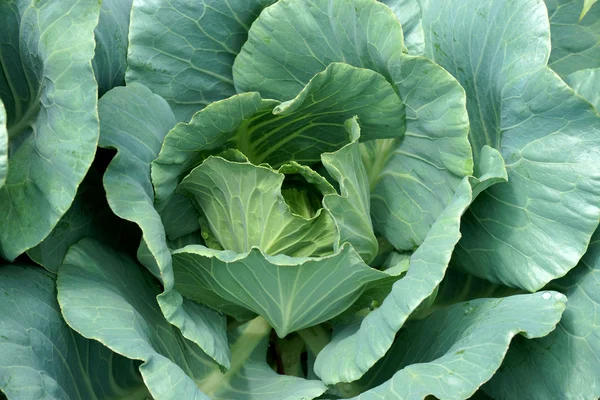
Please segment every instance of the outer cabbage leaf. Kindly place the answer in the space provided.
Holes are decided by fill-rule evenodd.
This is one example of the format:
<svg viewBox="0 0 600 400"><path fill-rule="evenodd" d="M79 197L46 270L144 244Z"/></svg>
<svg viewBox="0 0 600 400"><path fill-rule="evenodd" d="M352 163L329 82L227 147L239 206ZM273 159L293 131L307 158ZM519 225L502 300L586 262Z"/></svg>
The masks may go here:
<svg viewBox="0 0 600 400"><path fill-rule="evenodd" d="M153 191L150 179L150 163L157 155L166 132L176 123L174 117L166 101L142 85L134 83L126 86L114 88L102 97L99 103L101 131L100 146L117 148L118 152L108 167L103 180L108 202L114 213L121 218L136 223L142 231L142 243L140 247L148 249L149 256L142 258L144 264L162 283L164 290L157 298L160 307L168 321L180 329L184 337L196 343L207 353L223 366L229 366L229 356L224 349L209 345L213 340L205 322L205 318L212 318L209 311L198 312L197 305L183 299L174 288L174 280L171 257L167 244L165 232L159 215L153 206Z"/></svg>
<svg viewBox="0 0 600 400"><path fill-rule="evenodd" d="M406 275L392 286L391 292L385 299L381 306L370 313L363 319L337 329L330 343L318 354L314 368L317 375L327 384L335 384L341 382L351 382L357 380L385 354L392 344L395 336L411 313L432 293L442 280L454 247L460 237L459 228L461 215L471 202L471 188L466 178L457 190L454 198L435 223L424 242L410 258L410 266Z"/></svg>
<svg viewBox="0 0 600 400"><path fill-rule="evenodd" d="M450 74L434 63L422 57L412 57L397 53L388 62L391 75L407 110L407 130L404 139L371 141L362 145L363 160L367 168L371 189L371 211L376 229L392 243L396 249L414 251L423 241L432 225L453 197L454 191L464 177L473 174L473 159L468 141L469 123L464 90Z"/></svg>
<svg viewBox="0 0 600 400"><path fill-rule="evenodd" d="M380 138L401 137L404 132L404 106L392 87L382 76L372 71L353 67L343 63L334 63L315 75L301 92L291 100L283 103L262 99L258 93L244 93L213 104L196 114L188 124L178 124L167 136L157 160L153 162L152 175L158 206L167 200L185 173L198 164L208 155L217 153L229 147L239 148L255 165L266 161L274 167L293 160L302 163L313 163L319 161L321 153L336 150L349 141L344 122L357 114L360 120L363 140Z"/></svg>
<svg viewBox="0 0 600 400"><path fill-rule="evenodd" d="M127 82L138 81L149 87L152 91L162 96L171 106L178 121L189 120L195 112L214 102L231 96L235 94L232 76L233 61L246 39L248 30L263 8L271 4L275 0L203 0L191 3L185 0L134 0L130 24L128 63L126 78Z"/></svg>
<svg viewBox="0 0 600 400"><path fill-rule="evenodd" d="M600 67L600 6L595 6L588 0L545 0L550 19L552 47L549 63L551 68L564 78L568 75L581 69L596 68Z"/></svg>
<svg viewBox="0 0 600 400"><path fill-rule="evenodd" d="M551 284L551 287L566 293L569 300L568 306L556 330L546 337L532 341L518 340L510 349L503 365L492 380L483 389L495 399L511 399L515 396L537 399L594 399L600 397L600 363L598 356L600 349L600 294L598 290L598 282L600 278L600 234L598 230L593 237L588 250L577 267L563 278Z"/></svg>
<svg viewBox="0 0 600 400"><path fill-rule="evenodd" d="M0 97L6 110L9 160L10 167L4 184L0 191L0 255L10 260L42 241L68 209L75 196L78 187L93 160L98 139L97 98L97 86L91 65L95 45L93 31L98 22L100 5L97 1L69 0L59 2L14 0L0 2Z"/></svg>
<svg viewBox="0 0 600 400"><path fill-rule="evenodd" d="M313 76L333 62L343 62L358 67L371 69L378 72L393 82L388 72L387 61L397 52L405 52L402 29L398 20L390 8L374 0L289 0L278 2L264 10L251 27L248 37L234 63L233 72L235 86L239 92L258 91L263 97L281 100L290 99L300 92Z"/></svg>
<svg viewBox="0 0 600 400"><path fill-rule="evenodd" d="M409 54L416 55L423 55L425 50L424 33L422 26L421 10L418 0L378 0L390 7L400 22L404 37L404 42L408 50Z"/></svg>
<svg viewBox="0 0 600 400"><path fill-rule="evenodd" d="M99 96L101 96L113 87L124 85L125 73L127 65L127 52L128 42L129 20L133 0L102 0L98 25L95 30L95 38L96 42L95 55L93 60L93 64L95 75L98 85Z"/></svg>
<svg viewBox="0 0 600 400"><path fill-rule="evenodd" d="M112 399L145 400L149 394L137 370L137 363L117 355L96 341L85 339L68 327L63 319L56 298L55 282L51 275L40 268L17 265L2 265L0 270L0 397L2 391L11 399L27 400L52 399L79 399L83 400Z"/></svg>
<svg viewBox="0 0 600 400"><path fill-rule="evenodd" d="M130 258L113 252L108 248L92 240L85 239L70 249L58 276L58 298L67 322L85 336L95 338L117 352L133 359L143 360L140 371L152 395L157 399L206 399L275 400L286 396L290 399L315 398L326 390L322 383L293 377L280 376L271 370L264 360L270 327L260 318L241 326L229 339L232 356L229 370L225 372L195 344L181 336L180 332L165 319L155 299L160 292L153 278ZM214 330L210 336L217 346L225 346L225 320L216 316L211 321Z"/></svg>
<svg viewBox="0 0 600 400"><path fill-rule="evenodd" d="M554 292L545 292L498 299L480 299L454 305L440 310L423 320L409 324L401 330L396 341L385 357L360 381L351 386L362 388L375 387L353 398L358 399L424 399L429 395L442 399L460 400L470 398L484 382L489 380L500 366L513 337L520 334L522 339L542 337L554 330L566 306L566 300L562 294Z"/></svg>
<svg viewBox="0 0 600 400"><path fill-rule="evenodd" d="M499 0L451 1L442 4L422 2L427 54L454 75L467 91L467 106L471 123L470 139L476 152L486 144L499 150L506 163L508 183L493 186L480 194L463 219L461 230L463 237L455 252L456 265L472 274L492 281L533 291L542 287L551 280L564 275L574 267L584 252L600 217L600 119L591 105L577 96L545 65L550 52L548 17L544 5L534 0L507 2ZM479 151L474 158L479 161Z"/></svg>
<svg viewBox="0 0 600 400"><path fill-rule="evenodd" d="M586 69L575 72L569 75L564 78L566 83L573 88L573 90L594 105L595 109L600 112L600 68L594 69Z"/></svg>
<svg viewBox="0 0 600 400"><path fill-rule="evenodd" d="M600 397L600 363L598 356L600 349L600 296L598 292L598 282L600 278L600 230L597 230L592 238L586 253L576 268L569 272L566 277L550 284L552 288L566 293L569 298L569 304L557 329L548 336L532 342L517 340L509 352L503 366L489 384L483 389L498 399L510 399L516 395L536 399L545 399L574 398L590 399ZM600 81L596 70L582 70L568 76L567 81L575 90L593 103L597 108L600 104L596 89Z"/></svg>
<svg viewBox="0 0 600 400"><path fill-rule="evenodd" d="M397 333L409 317L421 306L428 303L435 294L446 272L453 250L460 237L460 218L472 201L472 193L478 191L478 185L488 185L487 181L498 182L505 173L502 165L489 161L490 168L479 178L464 178L451 201L432 226L421 246L410 256L408 270L405 276L400 276L407 268L402 265L407 255L399 255L392 259L392 268L386 271L389 278L382 280L383 286L372 288L377 292L372 296L376 301L383 296L390 283L394 282L389 293L381 305L373 310L365 317L336 327L331 342L318 354L314 368L317 375L327 384L355 381L365 374L390 348ZM495 157L494 153L490 151L490 157Z"/></svg>

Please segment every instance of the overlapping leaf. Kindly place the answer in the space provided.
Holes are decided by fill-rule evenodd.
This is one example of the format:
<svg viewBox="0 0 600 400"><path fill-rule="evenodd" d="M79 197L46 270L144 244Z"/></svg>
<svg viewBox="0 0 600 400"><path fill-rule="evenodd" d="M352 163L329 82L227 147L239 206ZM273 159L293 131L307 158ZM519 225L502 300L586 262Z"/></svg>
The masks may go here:
<svg viewBox="0 0 600 400"><path fill-rule="evenodd" d="M98 25L94 31L96 43L95 54L93 61L93 65L96 79L98 82L98 87L99 95L101 96L113 87L124 85L125 73L127 65L127 52L128 44L129 18L133 0L103 0L101 4L100 15Z"/></svg>
<svg viewBox="0 0 600 400"><path fill-rule="evenodd" d="M323 0L289 0L276 3L261 14L250 30L248 38L234 64L234 80L239 90L256 90L264 96L281 99L294 95L313 75L332 62L342 62L379 72L393 85L407 107L407 133L403 140L375 142L363 147L363 157L369 174L373 196L372 210L377 228L397 249L413 250L421 243L433 223L448 203L463 177L473 173L471 149L467 139L468 127L464 92L456 80L430 60L405 55L402 28L390 7L373 0L342 1L330 2ZM399 13L401 9L416 13L416 5L395 2L391 4Z"/></svg>
<svg viewBox="0 0 600 400"><path fill-rule="evenodd" d="M0 393L4 392L9 398L28 400L49 399L79 399L83 400L122 399L143 400L148 397L148 392L137 370L137 363L115 354L98 342L84 338L67 326L61 315L61 311L57 302L55 282L51 275L40 268L18 265L1 265L0 270Z"/></svg>
<svg viewBox="0 0 600 400"><path fill-rule="evenodd" d="M167 136L158 158L153 164L152 176L159 208L168 199L184 174L208 155L217 153L229 147L237 148L256 165L265 161L275 167L294 160L301 163L313 163L319 161L321 153L336 150L349 141L344 122L354 116L359 116L363 140L380 138L401 137L404 132L404 106L392 87L382 76L372 71L353 67L342 63L334 63L323 72L315 71L315 75L299 94L295 93L284 103L262 99L258 93L244 93L213 104L195 115L189 124L178 124Z"/></svg>
<svg viewBox="0 0 600 400"><path fill-rule="evenodd" d="M334 334L331 342L318 355L315 365L315 373L327 384L335 384L341 382L351 382L358 379L382 357L391 346L395 336L411 313L432 293L442 280L454 246L460 237L459 228L460 217L471 201L471 188L466 179L457 190L456 196L434 225L425 241L411 257L409 270L405 276L394 284L390 293L380 307L368 314L364 319L339 328Z"/></svg>
<svg viewBox="0 0 600 400"><path fill-rule="evenodd" d="M223 251L210 249L203 246L189 246L174 252L173 259L177 289L187 297L241 318L239 307L261 315L272 325L280 336L330 319L350 306L368 282L386 278L386 274L368 267L348 243L340 243L339 226L342 233L350 226L358 226L354 230L359 232L371 229L368 215L361 215L361 209L351 216L343 216L338 212L336 202L353 201L360 205L360 178L343 177L344 197L332 194L325 196L324 204L332 206L332 216L323 209L308 219L292 213L281 194L281 186L284 176L264 166L255 166L249 163L231 162L219 157L210 157L186 177L180 185L181 191L190 196L206 218L211 232ZM358 143L355 141L337 152L323 157L327 166L344 168L348 161L343 158L354 151L354 164L358 161ZM334 254L334 241L341 247ZM364 236L349 240L360 243ZM368 221L368 227L362 228L363 221Z"/></svg>
<svg viewBox="0 0 600 400"><path fill-rule="evenodd" d="M173 110L178 121L187 121L197 111L216 101L222 100L235 94L232 76L233 61L246 39L248 30L263 8L273 3L275 0L204 0L190 3L184 0L134 0L130 24L128 63L126 77L128 83L136 81L142 83L167 100Z"/></svg>
<svg viewBox="0 0 600 400"><path fill-rule="evenodd" d="M600 373L600 363L597 356L600 351L600 297L598 293L598 282L600 275L600 231L597 230L592 238L586 253L577 267L565 277L551 284L552 288L567 294L569 301L568 307L557 329L548 336L532 342L518 340L509 352L503 366L489 384L483 388L497 399L508 399L518 394L524 394L533 399L557 399L566 394L571 398L595 398L600 396L600 384L597 379ZM581 70L568 76L567 81L577 92L593 103L596 107L600 106L598 94L594 89L600 81L595 70Z"/></svg>
<svg viewBox="0 0 600 400"><path fill-rule="evenodd" d="M59 270L58 287L58 296L65 318L69 324L86 337L95 338L117 352L130 358L144 361L139 370L154 398L208 399L278 399L283 395L290 399L313 398L324 392L325 388L320 382L281 376L272 371L265 362L266 340L271 329L261 318L240 327L229 339L232 356L229 370L225 372L194 343L182 337L181 333L165 319L156 300L159 291L152 277L131 259L91 240L86 239L71 248L64 264ZM211 340L215 351L229 351L225 334L225 320L215 313L207 322L206 338Z"/></svg>
<svg viewBox="0 0 600 400"><path fill-rule="evenodd" d="M34 261L53 273L56 273L64 258L70 246L76 243L84 237L91 237L120 249L130 245L139 243L139 237L133 229L133 225L128 225L113 214L106 200L106 195L102 185L102 179L93 166L80 186L77 194L70 208L46 238L38 245L27 251L27 255Z"/></svg>
<svg viewBox="0 0 600 400"><path fill-rule="evenodd" d="M404 43L408 50L409 54L416 55L423 55L425 47L424 40L424 33L422 25L421 10L418 0L379 0L388 6L394 13L400 22L402 28L404 39Z"/></svg>
<svg viewBox="0 0 600 400"><path fill-rule="evenodd" d="M335 152L322 154L320 159L332 178L339 184L340 193L333 193L326 195L323 199L323 206L331 216L337 228L337 237L334 243L335 252L345 243L351 244L353 248L363 259L366 263L370 263L376 256L378 252L378 245L370 215L370 199L369 180L366 171L362 162L358 140L361 134L361 129L358 122L358 118L354 117L346 122L346 128L352 142Z"/></svg>
<svg viewBox="0 0 600 400"><path fill-rule="evenodd" d="M313 76L334 62L342 62L358 67L372 69L393 82L388 73L387 63L395 53L406 51L401 26L390 8L374 0L331 1L323 0L283 0L265 9L249 30L248 38L234 62L233 73L235 86L239 92L257 91L264 97L283 101L292 98L301 91Z"/></svg>
<svg viewBox="0 0 600 400"><path fill-rule="evenodd" d="M482 384L489 380L499 367L514 336L523 335L519 339L542 337L553 331L567 305L564 296L556 291L496 299L481 299L455 305L436 312L425 319L408 325L399 333L398 338L388 353L363 379L351 386L365 389L376 386L352 398L357 399L423 399L430 395L443 399L466 399L473 395Z"/></svg>
<svg viewBox="0 0 600 400"><path fill-rule="evenodd" d="M446 272L454 247L460 238L460 218L473 200L473 194L479 191L479 185L487 186L500 182L505 174L504 166L495 162L497 152L485 152L492 160L485 163L489 166L480 178L465 178L457 189L453 199L435 222L421 246L411 256L399 255L388 273L388 279L381 281L386 284L378 290L385 291L393 283L388 295L380 306L369 313L366 317L342 324L335 329L331 342L318 354L315 365L315 372L327 384L355 381L365 374L376 362L384 356L392 344L397 333L409 317L421 306L433 298ZM397 278L407 269L401 263L408 258L408 270L402 278ZM383 294L379 292L374 298L379 299Z"/></svg>
<svg viewBox="0 0 600 400"><path fill-rule="evenodd" d="M455 255L458 266L475 275L493 281L530 290L537 290L551 280L564 275L577 264L598 224L600 196L600 120L593 107L576 95L546 65L550 50L548 18L544 5L534 0L507 3L500 0L479 1L447 1L442 4L422 2L427 54L456 77L467 92L467 104L471 125L470 139L479 162L479 150L486 144L499 150L506 163L508 183L493 186L480 194L463 219L462 238Z"/></svg>
<svg viewBox="0 0 600 400"><path fill-rule="evenodd" d="M150 179L150 162L157 156L162 140L168 131L175 123L174 117L167 103L141 84L131 84L123 88L114 88L102 97L99 104L101 131L100 146L117 148L118 152L111 162L104 176L104 185L109 204L114 213L123 219L136 223L142 231L142 249L148 249L149 257L143 258L144 264L162 283L164 290L157 298L166 319L181 330L184 337L200 346L220 363L226 367L229 362L227 355L219 352L212 352L206 347L211 340L211 336L205 330L205 323L198 313L197 305L183 299L174 288L174 280L171 257L167 244L165 232L159 215L153 206L153 191Z"/></svg>
<svg viewBox="0 0 600 400"><path fill-rule="evenodd" d="M549 62L549 66L563 78L572 73L581 69L596 68L600 67L600 5L594 5L594 1L584 0L545 0L551 27L552 50Z"/></svg>
<svg viewBox="0 0 600 400"><path fill-rule="evenodd" d="M404 139L366 142L362 147L363 160L367 168L371 189L372 215L376 229L392 243L396 249L413 251L422 243L430 228L453 197L454 191L464 177L473 174L473 159L467 137L469 128L465 94L459 83L447 72L429 60L422 57L412 57L397 53L388 62L391 75L407 110L407 130Z"/></svg>
<svg viewBox="0 0 600 400"><path fill-rule="evenodd" d="M98 138L97 101L97 86L91 65L95 46L93 30L98 23L100 4L84 0L66 0L56 4L50 1L31 2L20 0L0 3L0 97L6 110L6 125L8 137L9 166L5 184L0 190L0 254L10 260L42 241L68 209L93 159ZM2 139L3 159L2 165L6 165L6 139ZM6 167L2 167L2 174L6 174Z"/></svg>

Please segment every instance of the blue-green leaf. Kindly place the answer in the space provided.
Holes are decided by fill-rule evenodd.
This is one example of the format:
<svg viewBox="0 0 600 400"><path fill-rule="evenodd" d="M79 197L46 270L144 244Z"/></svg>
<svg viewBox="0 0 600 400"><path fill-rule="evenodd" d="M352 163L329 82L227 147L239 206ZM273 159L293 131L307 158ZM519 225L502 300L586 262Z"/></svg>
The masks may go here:
<svg viewBox="0 0 600 400"><path fill-rule="evenodd" d="M125 85L125 72L127 65L127 52L128 42L129 20L133 0L102 0L98 25L94 31L96 43L95 54L93 61L93 65L96 79L98 82L98 88L99 96L101 96L113 87Z"/></svg>
<svg viewBox="0 0 600 400"><path fill-rule="evenodd" d="M338 236L334 244L335 252L345 243L350 243L354 249L368 265L378 254L378 243L373 230L373 226L370 215L370 199L369 180L361 158L359 145L360 129L357 118L352 118L345 123L352 142L335 152L322 154L321 159L330 176L338 182L340 194L334 193L327 195L323 198L323 206L330 214L337 228Z"/></svg>
<svg viewBox="0 0 600 400"><path fill-rule="evenodd" d="M401 137L404 132L405 118L403 104L391 85L380 75L372 71L334 62L325 70L316 74L297 96L283 103L262 99L258 93L244 93L213 104L196 114L188 124L178 124L167 136L158 158L152 165L152 176L159 207L172 194L183 175L209 155L217 153L231 147L238 149L255 164L266 162L276 167L294 160L300 163L307 164L318 162L322 152L334 151L349 142L344 123L349 118L356 116L360 119L362 140L382 138Z"/></svg>
<svg viewBox="0 0 600 400"><path fill-rule="evenodd" d="M404 37L404 42L410 55L423 55L425 50L424 33L422 26L421 10L418 0L378 0L390 7L400 22Z"/></svg>
<svg viewBox="0 0 600 400"><path fill-rule="evenodd" d="M128 245L136 245L139 240L132 229L135 225L122 221L113 214L106 200L106 194L102 185L102 178L93 166L80 186L77 194L71 206L52 231L41 243L27 251L27 255L34 261L53 273L56 273L64 258L70 246L76 243L84 237L92 237L98 240L116 247L124 249Z"/></svg>
<svg viewBox="0 0 600 400"><path fill-rule="evenodd" d="M195 112L215 101L222 100L235 94L232 75L232 66L235 58L246 39L248 30L262 9L274 2L274 0L205 0L190 2L183 0L134 0L130 24L128 63L126 78L128 83L136 81L142 83L164 98L172 108L178 121L188 121Z"/></svg>
<svg viewBox="0 0 600 400"><path fill-rule="evenodd" d="M597 378L600 374L600 362L597 356L600 349L600 297L598 293L598 282L600 278L600 233L598 229L592 238L586 253L576 268L569 272L566 277L550 284L552 288L566 293L569 298L569 304L557 329L547 337L531 342L518 340L508 353L505 363L495 377L484 389L498 399L509 399L515 396L524 394L530 399L560 399L565 392L572 398L600 398L600 383ZM567 81L578 93L594 103L597 108L600 103L596 89L600 81L597 70L581 70L568 76Z"/></svg>
<svg viewBox="0 0 600 400"><path fill-rule="evenodd" d="M55 282L52 276L41 268L17 265L1 265L0 273L0 396L3 391L9 399L22 400L56 399L85 400L119 399L128 400L145 400L149 394L137 370L138 363L115 354L98 342L84 338L67 326L61 315L61 311L57 302Z"/></svg>
<svg viewBox="0 0 600 400"><path fill-rule="evenodd" d="M484 388L487 393L499 400L512 399L516 396L537 400L573 398L571 399L595 399L600 397L600 363L598 356L600 349L600 293L597 288L600 277L600 231L597 231L591 241L588 251L581 260L580 264L565 277L551 284L551 287L566 294L569 300L566 311L556 330L547 336L533 341L517 340L508 352L505 362L495 376Z"/></svg>
<svg viewBox="0 0 600 400"><path fill-rule="evenodd" d="M471 149L468 141L469 123L466 107L466 99L464 91L458 82L445 70L426 58L407 56L398 52L388 62L390 73L407 111L407 130L403 139L373 141L362 144L363 160L367 168L371 189L371 211L376 229L399 250L414 251L423 241L428 231L453 197L454 191L464 177L473 175L473 161Z"/></svg>
<svg viewBox="0 0 600 400"><path fill-rule="evenodd" d="M0 2L0 97L6 110L6 124L8 139L9 168L5 183L0 192L0 255L10 260L42 241L66 212L74 199L77 189L93 160L98 139L97 98L97 87L91 64L95 45L93 31L98 22L100 2L86 0L42 1L15 0Z"/></svg>
<svg viewBox="0 0 600 400"><path fill-rule="evenodd" d="M593 69L588 69L580 70L568 75L564 79L567 84L577 93L587 100L600 112L600 68Z"/></svg>

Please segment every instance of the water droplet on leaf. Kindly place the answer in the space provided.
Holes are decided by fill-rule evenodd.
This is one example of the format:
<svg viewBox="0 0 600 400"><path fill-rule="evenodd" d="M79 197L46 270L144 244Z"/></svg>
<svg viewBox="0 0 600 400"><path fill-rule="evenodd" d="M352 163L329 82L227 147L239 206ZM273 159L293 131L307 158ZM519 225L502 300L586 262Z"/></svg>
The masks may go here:
<svg viewBox="0 0 600 400"><path fill-rule="evenodd" d="M542 298L545 300L548 300L552 298L552 294L549 292L545 292L542 294Z"/></svg>

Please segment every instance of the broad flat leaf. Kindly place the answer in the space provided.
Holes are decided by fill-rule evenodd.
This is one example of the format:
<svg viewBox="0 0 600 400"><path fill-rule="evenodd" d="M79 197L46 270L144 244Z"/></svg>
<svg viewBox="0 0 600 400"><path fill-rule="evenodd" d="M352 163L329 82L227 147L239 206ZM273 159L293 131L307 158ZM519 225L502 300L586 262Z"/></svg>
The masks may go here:
<svg viewBox="0 0 600 400"><path fill-rule="evenodd" d="M68 209L94 157L98 136L97 103L97 86L91 65L95 45L93 31L98 22L100 6L98 2L85 0L37 1L16 0L0 2L0 97L6 110L7 120L9 167L5 183L0 192L0 256L10 260L42 241Z"/></svg>
<svg viewBox="0 0 600 400"><path fill-rule="evenodd" d="M103 179L107 199L111 208L116 215L126 220L136 223L142 231L142 247L147 248L150 256L143 259L145 265L162 283L164 290L157 299L161 309L168 321L180 329L184 337L194 342L224 367L229 364L228 355L217 347L213 353L208 346L211 340L203 319L196 316L189 303L184 302L181 296L174 288L174 280L171 257L167 244L165 232L159 215L153 206L153 191L150 179L150 163L157 155L166 132L175 124L175 119L166 101L140 84L134 83L126 86L114 88L105 94L99 102L99 110L101 129L100 146L116 148L118 152L109 165Z"/></svg>
<svg viewBox="0 0 600 400"><path fill-rule="evenodd" d="M94 31L96 43L95 54L93 61L93 65L96 79L98 82L98 87L99 95L101 96L113 87L124 85L125 73L127 65L127 54L129 23L129 19L133 0L102 0L98 25Z"/></svg>
<svg viewBox="0 0 600 400"><path fill-rule="evenodd" d="M246 253L238 254L227 250L219 251L196 245L188 246L173 252L173 264L176 276L176 287L185 296L230 314L230 304L242 307L265 318L281 338L292 332L329 320L342 312L355 301L369 282L385 278L385 274L367 266L351 247L347 243L335 254L324 257L289 257L284 255L270 256L255 248Z"/></svg>
<svg viewBox="0 0 600 400"><path fill-rule="evenodd" d="M139 370L155 399L206 399L275 400L291 393L290 399L313 398L325 391L323 384L317 381L308 381L299 378L279 376L269 368L265 361L266 346L271 328L261 317L242 326L229 337L232 356L228 372L222 372L219 365L201 351L197 345L182 337L180 331L165 319L156 299L160 291L152 277L131 259L91 240L85 239L70 249L58 276L58 296L65 318L69 324L87 337L94 337L115 351L130 358L144 361ZM211 332L206 332L214 346L226 346L225 320L214 313L210 322Z"/></svg>
<svg viewBox="0 0 600 400"><path fill-rule="evenodd" d="M232 72L233 61L246 39L248 30L263 8L271 4L275 0L203 0L191 2L184 0L134 0L130 24L128 63L126 78L128 83L138 81L149 87L154 92L165 98L172 108L178 121L188 121L195 112L214 102L236 94L233 83Z"/></svg>
<svg viewBox="0 0 600 400"><path fill-rule="evenodd" d="M560 399L595 399L600 397L600 361L598 357L600 349L600 293L597 288L600 277L600 230L593 237L588 250L577 267L562 279L552 284L552 287L565 293L569 300L568 306L556 330L546 337L532 341L518 340L511 347L503 365L492 380L483 389L497 400L512 399L516 396L533 400Z"/></svg>
<svg viewBox="0 0 600 400"><path fill-rule="evenodd" d="M425 47L424 38L424 34L422 26L421 10L418 0L378 0L390 7L400 22L404 37L404 42L410 55L423 55Z"/></svg>
<svg viewBox="0 0 600 400"><path fill-rule="evenodd" d="M489 380L500 366L513 337L520 334L526 338L542 337L554 330L566 306L566 300L562 294L555 292L545 292L498 299L481 299L459 304L437 311L425 319L406 326L399 334L398 338L388 353L356 386L376 387L352 398L357 399L423 399L430 395L443 399L456 400L465 399L473 395L482 384ZM516 398L524 398L521 393Z"/></svg>
<svg viewBox="0 0 600 400"><path fill-rule="evenodd" d="M149 394L137 370L137 363L117 355L96 341L85 339L68 327L63 319L56 298L55 282L49 273L40 268L17 265L1 265L0 270L0 392L4 392L9 399L28 400L51 399L91 400L112 399L145 400Z"/></svg>
<svg viewBox="0 0 600 400"><path fill-rule="evenodd" d="M0 190L5 183L8 172L8 133L6 127L6 112L3 104L0 98Z"/></svg>
<svg viewBox="0 0 600 400"><path fill-rule="evenodd" d="M577 93L587 100L600 112L600 69L585 69L572 73L564 78L565 82Z"/></svg>
<svg viewBox="0 0 600 400"><path fill-rule="evenodd" d="M251 27L246 41L235 61L233 68L234 83L238 92L258 91L263 97L284 100L290 99L300 92L313 76L333 62L343 62L358 67L371 69L383 75L391 82L386 62L397 52L406 52L400 23L390 8L374 0L288 0L278 2L264 10Z"/></svg>
<svg viewBox="0 0 600 400"><path fill-rule="evenodd" d="M450 74L434 63L422 57L413 57L398 53L389 60L390 73L407 110L407 130L403 140L381 140L362 143L363 160L367 168L371 189L371 209L374 225L380 234L393 244L396 249L413 251L422 243L430 228L453 197L454 191L464 177L473 174L473 162L471 148L468 141L469 124L464 90Z"/></svg>
<svg viewBox="0 0 600 400"><path fill-rule="evenodd" d="M410 264L407 274L393 285L392 290L381 305L360 321L345 326L335 331L331 342L318 354L314 368L316 373L325 384L355 381L371 368L389 349L398 331L413 311L432 294L442 280L455 245L460 237L459 227L461 216L471 201L471 188L466 178L457 189L455 196L433 225L424 242L410 258Z"/></svg>
<svg viewBox="0 0 600 400"><path fill-rule="evenodd" d="M333 253L333 243L337 236L337 230L330 215L322 210L313 217L308 219L292 213L281 194L281 186L285 176L265 166L258 166L248 163L231 162L219 157L211 156L191 172L178 187L178 191L189 197L206 218L211 232L222 248L237 253L245 253L256 247L269 255L284 254L297 257L310 256L322 256Z"/></svg>
<svg viewBox="0 0 600 400"><path fill-rule="evenodd" d="M102 183L102 179L93 166L80 186L77 194L69 210L61 219L48 236L37 246L27 251L27 255L34 261L53 273L56 273L64 258L70 246L76 243L84 237L91 237L118 248L124 248L134 240L126 240L131 236L137 238L128 225L113 214L106 200L106 195Z"/></svg>
<svg viewBox="0 0 600 400"><path fill-rule="evenodd" d="M370 199L369 180L361 158L359 145L360 129L357 118L351 118L346 123L352 142L335 152L321 154L322 163L332 177L339 183L340 193L326 195L323 199L323 206L330 214L337 228L338 234L333 248L336 252L345 243L350 243L354 249L368 265L376 257L378 250L378 243L373 230L373 226L370 215Z"/></svg>
<svg viewBox="0 0 600 400"><path fill-rule="evenodd" d="M359 116L363 140L394 137L401 137L404 132L404 107L392 86L380 75L372 71L353 67L342 63L334 63L315 75L296 97L283 103L262 99L258 93L246 93L212 104L194 116L189 124L178 124L167 136L158 158L153 164L152 175L158 204L165 201L186 172L199 163L208 155L217 153L229 147L238 149L255 164L266 162L275 167L293 160L305 164L318 162L323 152L336 150L348 142L348 135L344 124L347 119Z"/></svg>
<svg viewBox="0 0 600 400"><path fill-rule="evenodd" d="M550 52L547 13L543 4L535 0L508 2L501 0L451 0L439 4L432 2L425 8L422 3L427 55L457 77L467 92L467 106L471 123L470 139L475 151L477 165L484 144L499 150L506 163L508 183L495 185L481 193L465 215L461 228L463 236L455 254L457 265L473 275L495 282L534 291L573 268L584 252L600 216L600 119L591 105L574 94L572 90L545 65Z"/></svg>
<svg viewBox="0 0 600 400"><path fill-rule="evenodd" d="M595 1L585 0L545 0L551 25L552 52L550 56L549 66L563 78L576 71L584 69L600 67L600 6L591 7Z"/></svg>
<svg viewBox="0 0 600 400"><path fill-rule="evenodd" d="M586 253L577 267L561 280L551 283L551 287L568 295L569 304L557 329L547 337L532 342L517 340L509 352L503 366L489 384L483 387L489 394L500 400L513 398L516 394L533 399L561 399L565 393L574 399L590 399L600 397L600 361L598 357L600 350L600 297L598 289L600 277L600 230L597 230L592 238ZM579 93L598 107L598 92L594 90L600 81L595 70L582 70L569 75L567 81Z"/></svg>

